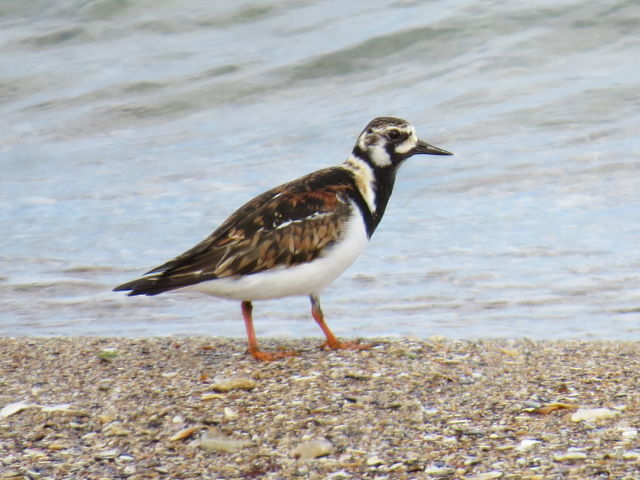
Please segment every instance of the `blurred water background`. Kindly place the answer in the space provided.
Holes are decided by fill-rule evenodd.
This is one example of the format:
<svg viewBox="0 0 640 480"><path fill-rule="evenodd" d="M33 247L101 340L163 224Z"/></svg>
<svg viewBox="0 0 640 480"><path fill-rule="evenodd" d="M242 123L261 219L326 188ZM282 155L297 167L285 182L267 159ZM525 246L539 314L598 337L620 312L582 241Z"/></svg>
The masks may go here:
<svg viewBox="0 0 640 480"><path fill-rule="evenodd" d="M386 216L363 257L324 293L323 305L330 326L342 336L412 335L416 336L640 339L640 4L634 0L586 2L575 0L487 2L464 0L340 2L335 0L226 2L158 0L27 0L0 4L0 335L203 335L245 336L238 303L185 293L129 298L110 289L177 255L206 236L239 205L264 190L311 171L343 161L364 125L374 116L391 115L410 119L423 139L455 153L454 157L414 157L402 168ZM255 303L258 336L321 337L304 297Z"/></svg>

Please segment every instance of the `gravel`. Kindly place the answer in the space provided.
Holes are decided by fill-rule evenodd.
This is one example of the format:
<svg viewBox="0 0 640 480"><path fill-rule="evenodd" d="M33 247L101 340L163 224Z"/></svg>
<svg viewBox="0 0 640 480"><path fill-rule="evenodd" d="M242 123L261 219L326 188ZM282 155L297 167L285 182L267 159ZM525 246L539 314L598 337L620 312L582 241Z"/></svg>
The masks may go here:
<svg viewBox="0 0 640 480"><path fill-rule="evenodd" d="M264 349L298 349L302 355L270 363L258 363L244 353L244 340L209 338L135 338L0 338L0 479L169 479L180 478L245 479L317 478L322 479L610 479L640 479L640 342L604 342L505 340L457 341L443 339L377 339L370 351L320 352L317 340L262 340Z"/></svg>

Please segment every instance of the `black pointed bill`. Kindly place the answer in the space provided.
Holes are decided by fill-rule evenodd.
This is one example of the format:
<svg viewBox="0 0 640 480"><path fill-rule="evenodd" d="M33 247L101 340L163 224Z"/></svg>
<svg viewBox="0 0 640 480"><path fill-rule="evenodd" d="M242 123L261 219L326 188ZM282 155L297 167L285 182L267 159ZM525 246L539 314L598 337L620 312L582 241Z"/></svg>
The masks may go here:
<svg viewBox="0 0 640 480"><path fill-rule="evenodd" d="M411 154L419 154L440 155L453 155L453 153L435 146L429 144L419 139L416 146L411 152Z"/></svg>

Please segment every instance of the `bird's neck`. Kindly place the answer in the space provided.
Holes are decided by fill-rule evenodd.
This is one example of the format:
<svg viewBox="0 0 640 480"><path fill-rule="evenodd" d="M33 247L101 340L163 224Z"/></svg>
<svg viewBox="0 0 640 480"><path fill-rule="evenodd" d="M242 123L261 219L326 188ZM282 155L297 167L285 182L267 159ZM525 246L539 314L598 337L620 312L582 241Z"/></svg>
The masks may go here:
<svg viewBox="0 0 640 480"><path fill-rule="evenodd" d="M368 237L371 237L381 220L386 208L394 186L397 168L392 165L383 168L376 166L369 160L365 158L358 152L354 151L343 164L353 175L357 189L361 197L361 201L357 202L363 214L367 228Z"/></svg>

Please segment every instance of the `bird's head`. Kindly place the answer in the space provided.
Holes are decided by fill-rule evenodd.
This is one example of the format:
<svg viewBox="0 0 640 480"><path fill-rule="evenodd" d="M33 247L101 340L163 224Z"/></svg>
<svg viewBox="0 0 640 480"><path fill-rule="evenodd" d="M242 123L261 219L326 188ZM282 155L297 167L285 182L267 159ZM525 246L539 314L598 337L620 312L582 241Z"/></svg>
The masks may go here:
<svg viewBox="0 0 640 480"><path fill-rule="evenodd" d="M374 167L383 168L393 166L397 167L406 159L416 154L447 155L452 155L452 153L429 144L419 139L416 134L415 128L407 121L391 117L378 117L371 121L365 128L359 137L353 151L354 155L370 162Z"/></svg>

